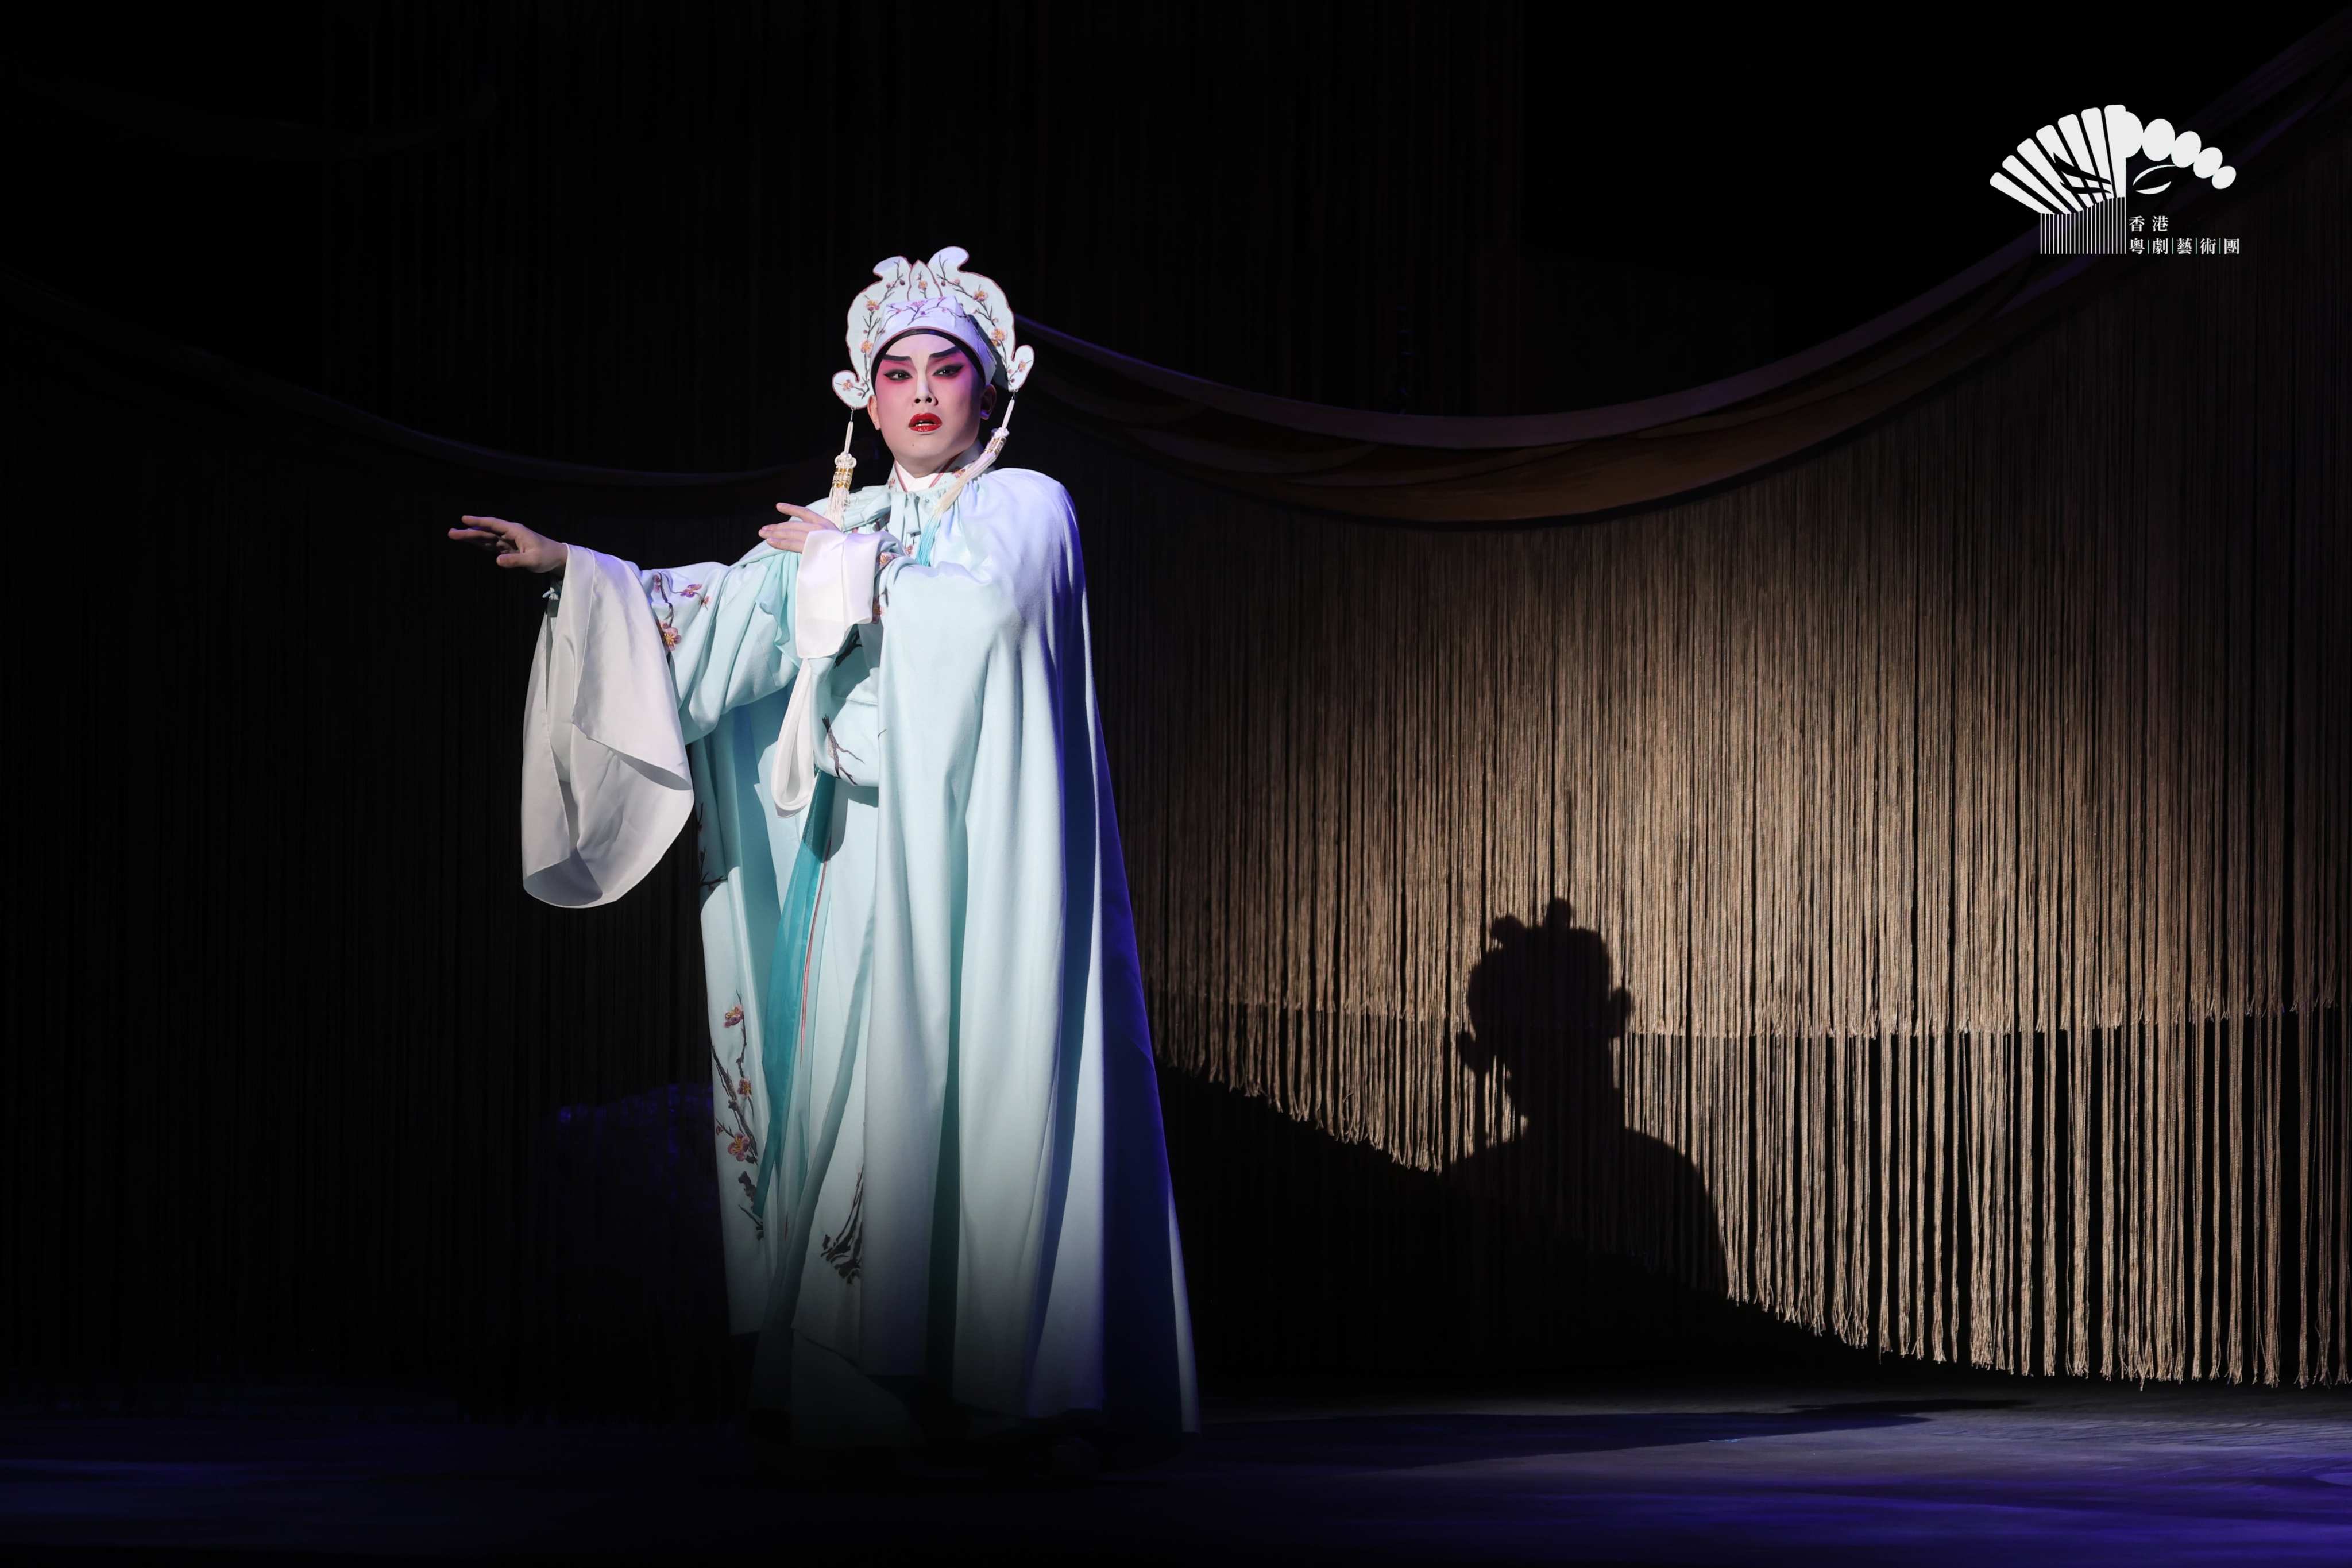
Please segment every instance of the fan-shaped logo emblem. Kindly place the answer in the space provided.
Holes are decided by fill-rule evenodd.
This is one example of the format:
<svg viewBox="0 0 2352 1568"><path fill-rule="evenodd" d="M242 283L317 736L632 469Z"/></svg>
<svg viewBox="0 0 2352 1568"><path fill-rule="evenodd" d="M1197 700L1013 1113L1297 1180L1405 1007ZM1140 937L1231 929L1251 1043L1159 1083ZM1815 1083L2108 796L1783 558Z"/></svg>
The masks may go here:
<svg viewBox="0 0 2352 1568"><path fill-rule="evenodd" d="M2021 142L1990 178L1991 185L2041 216L2041 251L2045 254L2121 254L2130 248L2126 203L2131 195L2154 195L2189 175L2208 179L2215 190L2227 189L2236 176L2218 148L2205 145L2195 131L2177 131L2164 119L2144 121L2120 103L2068 114Z"/></svg>

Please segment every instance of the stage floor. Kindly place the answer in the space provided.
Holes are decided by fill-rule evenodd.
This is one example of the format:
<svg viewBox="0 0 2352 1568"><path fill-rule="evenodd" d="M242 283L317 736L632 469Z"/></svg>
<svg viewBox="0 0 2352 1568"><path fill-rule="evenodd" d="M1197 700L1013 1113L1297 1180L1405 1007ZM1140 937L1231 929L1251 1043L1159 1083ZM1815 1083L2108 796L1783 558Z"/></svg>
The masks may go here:
<svg viewBox="0 0 2352 1568"><path fill-rule="evenodd" d="M897 1561L1086 1558L1185 1562L1255 1559L1633 1563L2352 1563L2352 1393L2117 1386L1951 1375L1838 1384L1588 1383L1520 1389L1396 1384L1347 1394L1229 1387L1203 1398L1203 1434L1176 1460L1084 1480L992 1483L982 1478L782 1483L763 1480L736 1432L707 1427L514 1427L310 1411L211 1416L10 1415L0 1421L0 1556L11 1561L299 1561L482 1555L635 1561L720 1552L736 1561Z"/></svg>

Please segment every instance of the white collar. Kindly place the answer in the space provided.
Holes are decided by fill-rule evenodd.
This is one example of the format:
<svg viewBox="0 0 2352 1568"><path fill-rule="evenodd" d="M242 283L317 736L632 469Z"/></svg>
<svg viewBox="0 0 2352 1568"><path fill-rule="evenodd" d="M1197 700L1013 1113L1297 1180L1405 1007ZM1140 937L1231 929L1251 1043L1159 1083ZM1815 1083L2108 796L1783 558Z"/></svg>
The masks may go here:
<svg viewBox="0 0 2352 1568"><path fill-rule="evenodd" d="M967 466L977 458L985 447L985 437L980 437L955 459L925 476L909 476L894 457L890 486L916 495L930 491L945 482L957 470Z"/></svg>

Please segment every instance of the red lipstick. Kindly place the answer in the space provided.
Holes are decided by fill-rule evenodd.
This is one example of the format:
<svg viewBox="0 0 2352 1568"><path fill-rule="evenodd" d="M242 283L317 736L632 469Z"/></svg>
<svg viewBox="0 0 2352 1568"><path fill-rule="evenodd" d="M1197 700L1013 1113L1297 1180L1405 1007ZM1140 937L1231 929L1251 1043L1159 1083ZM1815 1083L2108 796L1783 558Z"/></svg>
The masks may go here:
<svg viewBox="0 0 2352 1568"><path fill-rule="evenodd" d="M908 428L917 433L929 433L940 427L941 422L939 416L933 414L924 413L916 416L908 421Z"/></svg>

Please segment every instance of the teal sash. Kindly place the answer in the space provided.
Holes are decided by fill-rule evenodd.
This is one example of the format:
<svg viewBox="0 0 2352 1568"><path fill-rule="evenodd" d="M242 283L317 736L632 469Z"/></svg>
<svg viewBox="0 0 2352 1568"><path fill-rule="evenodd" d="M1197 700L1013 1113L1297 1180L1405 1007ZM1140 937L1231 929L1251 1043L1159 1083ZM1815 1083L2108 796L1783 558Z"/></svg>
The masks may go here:
<svg viewBox="0 0 2352 1568"><path fill-rule="evenodd" d="M787 892L782 905L771 962L770 986L763 1016L762 1065L771 1115L752 1202L753 1213L764 1218L771 1181L779 1168L788 1118L793 1112L792 1082L802 1022L803 972L822 868L824 836L829 832L835 776L819 770L805 814ZM795 1187L806 1173L794 1172Z"/></svg>
<svg viewBox="0 0 2352 1568"><path fill-rule="evenodd" d="M770 984L763 1020L762 1069L771 1113L751 1207L763 1221L772 1181L779 1169L788 1119L793 1112L792 1084L803 1021L803 975L836 780L834 774L819 768L796 849L789 886L782 904L771 961ZM938 528L934 523L922 529L915 563L929 566ZM792 1173L795 1189L806 1179L804 1169Z"/></svg>

